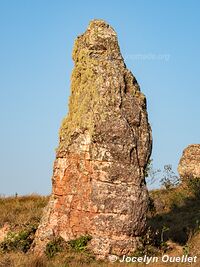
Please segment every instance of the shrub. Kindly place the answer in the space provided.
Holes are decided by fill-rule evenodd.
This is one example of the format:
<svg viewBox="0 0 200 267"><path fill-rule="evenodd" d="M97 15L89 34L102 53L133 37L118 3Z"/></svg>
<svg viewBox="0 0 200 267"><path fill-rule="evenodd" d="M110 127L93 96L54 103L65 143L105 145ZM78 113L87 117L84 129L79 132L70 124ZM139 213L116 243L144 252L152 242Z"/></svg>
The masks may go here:
<svg viewBox="0 0 200 267"><path fill-rule="evenodd" d="M189 189L194 195L195 197L199 199L200 197L200 178L191 176L187 178L186 182Z"/></svg>
<svg viewBox="0 0 200 267"><path fill-rule="evenodd" d="M45 253L49 259L50 258L51 258L55 256L58 252L62 252L66 247L67 246L67 242L65 242L65 241L62 237L59 237L55 238L49 242L48 242L46 246Z"/></svg>
<svg viewBox="0 0 200 267"><path fill-rule="evenodd" d="M154 256L159 254L160 253L161 243L161 237L159 231L153 231L150 226L148 228L145 234L141 237L140 238L140 245L137 249L133 254L132 256L139 257L146 255L149 256Z"/></svg>
<svg viewBox="0 0 200 267"><path fill-rule="evenodd" d="M22 252L26 253L29 249L33 241L35 232L37 228L37 226L36 225L32 225L27 227L29 228L27 229L25 229L19 232L9 232L3 242L0 243L0 247L3 252L8 252L14 250L22 251Z"/></svg>
<svg viewBox="0 0 200 267"><path fill-rule="evenodd" d="M86 236L82 236L78 238L67 242L62 238L61 237L55 238L48 243L47 242L45 253L46 254L48 258L50 258L54 257L57 253L61 252L70 248L74 250L76 252L81 252L86 251L87 244L92 238L92 237L88 235Z"/></svg>
<svg viewBox="0 0 200 267"><path fill-rule="evenodd" d="M72 249L73 249L78 252L82 251L86 249L87 244L92 238L92 237L88 235L86 236L82 236L76 239L72 240L71 240L68 242Z"/></svg>
<svg viewBox="0 0 200 267"><path fill-rule="evenodd" d="M175 187L180 184L180 178L176 175L175 174L173 170L172 171L172 166L169 164L164 166L163 177L160 181L161 182L161 186L162 186L167 190L171 189Z"/></svg>
<svg viewBox="0 0 200 267"><path fill-rule="evenodd" d="M145 169L144 170L144 175L147 181L147 184L151 185L154 184L158 177L157 178L158 174L162 171L159 169L154 169L153 163L153 159L149 159Z"/></svg>
<svg viewBox="0 0 200 267"><path fill-rule="evenodd" d="M149 195L148 202L148 209L153 215L156 211L156 210L153 198L150 196Z"/></svg>

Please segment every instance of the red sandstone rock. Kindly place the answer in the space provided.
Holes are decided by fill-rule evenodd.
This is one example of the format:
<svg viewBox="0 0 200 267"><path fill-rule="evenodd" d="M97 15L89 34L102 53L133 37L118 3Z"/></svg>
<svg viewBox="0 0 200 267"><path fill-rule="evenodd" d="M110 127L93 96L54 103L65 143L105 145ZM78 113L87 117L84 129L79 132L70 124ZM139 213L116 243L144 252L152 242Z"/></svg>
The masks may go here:
<svg viewBox="0 0 200 267"><path fill-rule="evenodd" d="M150 127L148 121L145 96L141 92L138 84L135 78L125 65L119 49L116 33L108 24L100 20L94 20L90 24L86 32L77 38L73 51L74 69L72 74L71 93L69 104L69 112L62 124L60 132L60 143L57 151L52 180L53 188L51 198L46 208L40 225L36 233L34 249L37 253L43 251L48 241L55 236L61 236L67 241L88 234L92 236L90 246L96 256L104 258L111 254L121 255L130 253L136 249L139 238L145 230L148 194L144 177L144 170L150 156L152 143Z"/></svg>
<svg viewBox="0 0 200 267"><path fill-rule="evenodd" d="M5 238L10 230L10 225L7 223L6 222L2 228L0 228L0 242L2 242Z"/></svg>

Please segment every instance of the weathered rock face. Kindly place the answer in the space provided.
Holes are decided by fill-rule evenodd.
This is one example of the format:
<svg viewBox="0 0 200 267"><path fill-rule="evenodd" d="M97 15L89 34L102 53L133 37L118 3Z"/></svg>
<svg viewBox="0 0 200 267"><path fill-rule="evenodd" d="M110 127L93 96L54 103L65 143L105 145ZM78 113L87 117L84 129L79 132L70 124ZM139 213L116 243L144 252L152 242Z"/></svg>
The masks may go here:
<svg viewBox="0 0 200 267"><path fill-rule="evenodd" d="M186 178L192 177L196 178L200 178L200 144L191 144L193 145L189 145L185 150L184 148L183 154L180 160L178 167L178 171L180 175L183 179Z"/></svg>
<svg viewBox="0 0 200 267"><path fill-rule="evenodd" d="M108 24L101 20L94 20L90 24L86 32L77 38L73 52L74 68L71 81L71 94L69 104L69 113L63 121L60 132L60 142L57 152L52 179L53 189L50 201L46 209L35 239L35 251L41 251L49 240L54 236L60 236L67 240L74 239L82 235L88 234L92 236L91 247L94 253L100 257L105 257L110 254L122 255L133 251L137 246L139 237L145 229L148 196L144 178L144 170L150 156L152 143L150 127L148 121L145 96L141 92L135 77L127 70L119 49L116 33Z"/></svg>

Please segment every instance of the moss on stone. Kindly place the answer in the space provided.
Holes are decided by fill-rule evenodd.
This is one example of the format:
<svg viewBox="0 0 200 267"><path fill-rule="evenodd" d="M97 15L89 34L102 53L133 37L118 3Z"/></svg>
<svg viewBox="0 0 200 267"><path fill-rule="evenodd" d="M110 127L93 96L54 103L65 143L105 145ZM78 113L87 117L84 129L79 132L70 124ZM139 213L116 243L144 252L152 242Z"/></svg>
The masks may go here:
<svg viewBox="0 0 200 267"><path fill-rule="evenodd" d="M95 117L97 113L99 120L104 121L109 117L112 109L118 106L120 102L119 97L122 84L125 84L125 90L137 98L143 98L143 96L136 80L132 73L126 69L119 48L116 34L112 28L103 21L95 21L95 23L91 23L87 31L76 39L72 55L75 64L71 79L71 92L69 102L69 111L67 116L63 119L60 131L60 142L58 151L65 151L72 141L74 135L87 130L92 137L95 125ZM106 82L110 83L110 87L104 90L103 95L101 92Z"/></svg>
<svg viewBox="0 0 200 267"><path fill-rule="evenodd" d="M67 116L63 119L62 125L60 129L60 138L61 142L60 145L60 149L68 146L71 140L73 133L82 130L86 129L92 134L94 128L94 124L93 115L95 111L95 107L98 102L99 94L97 89L97 85L98 81L94 71L94 66L99 63L94 60L88 57L84 62L83 59L83 57L86 56L79 53L79 55L82 59L81 58L81 63L77 62L73 71L71 79L71 95L69 101L69 112Z"/></svg>

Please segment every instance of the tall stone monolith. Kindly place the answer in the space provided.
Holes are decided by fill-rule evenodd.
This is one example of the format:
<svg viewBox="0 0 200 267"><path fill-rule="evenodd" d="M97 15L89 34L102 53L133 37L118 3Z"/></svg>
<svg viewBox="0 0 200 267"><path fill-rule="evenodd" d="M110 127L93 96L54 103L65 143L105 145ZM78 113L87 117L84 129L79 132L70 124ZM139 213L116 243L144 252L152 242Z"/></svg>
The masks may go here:
<svg viewBox="0 0 200 267"><path fill-rule="evenodd" d="M85 235L93 236L89 246L97 257L104 258L111 254L120 255L131 253L137 248L139 238L145 230L148 194L145 182L144 171L151 153L152 141L150 124L149 126L146 105L146 99L132 73L127 69L121 54L116 33L111 26L101 20L92 20L84 34L80 35L75 42L73 52L74 67L71 79L71 93L69 101L69 111L60 128L60 139L53 170L51 198L46 208L34 242L34 250L38 252L44 250L46 245L52 238L60 236L67 241Z"/></svg>

